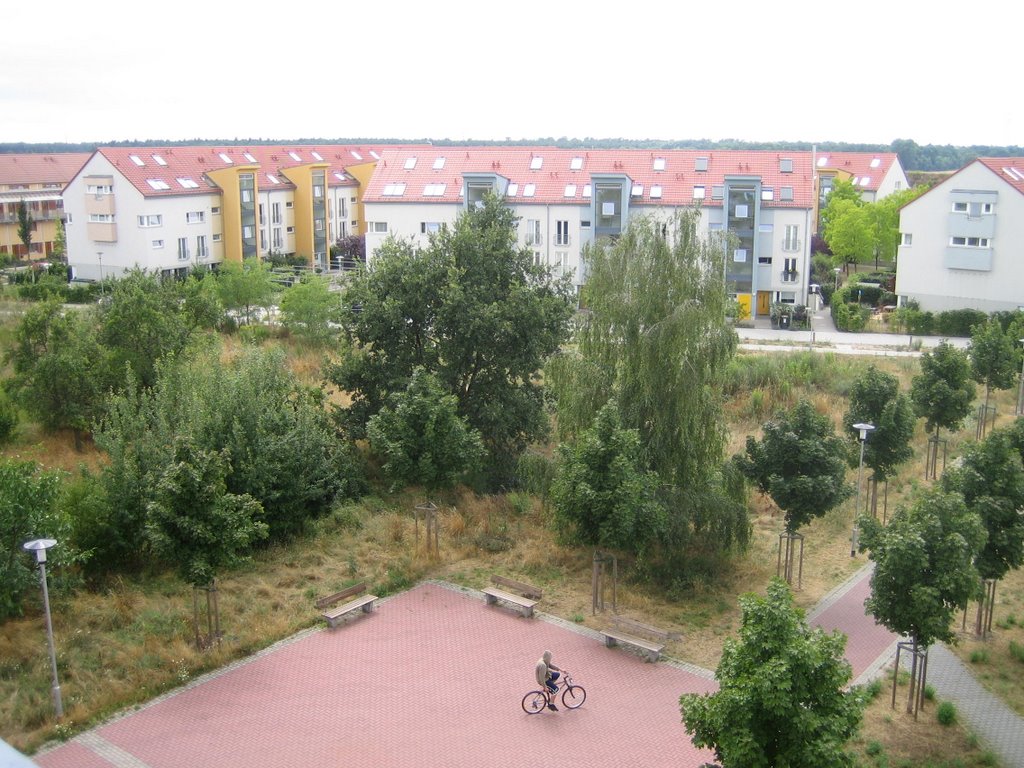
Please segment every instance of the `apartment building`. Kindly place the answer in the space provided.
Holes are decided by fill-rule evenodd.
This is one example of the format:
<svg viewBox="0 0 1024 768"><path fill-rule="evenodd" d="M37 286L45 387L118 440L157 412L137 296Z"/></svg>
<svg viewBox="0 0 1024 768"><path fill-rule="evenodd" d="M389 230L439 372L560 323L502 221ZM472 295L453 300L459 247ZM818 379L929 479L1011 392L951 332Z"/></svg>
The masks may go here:
<svg viewBox="0 0 1024 768"><path fill-rule="evenodd" d="M330 258L330 245L349 234L364 234L360 190L369 180L383 147L347 145L250 145L242 146L170 146L101 148L92 154L63 191L69 261L75 279L94 280L119 275L134 267L171 275L183 275L191 268L276 254L304 256L310 266L323 270L339 268Z"/></svg>
<svg viewBox="0 0 1024 768"><path fill-rule="evenodd" d="M1002 158L978 158L903 207L900 214L900 244L898 250L896 289L901 304L914 299L923 310L934 311L971 308L987 312L1024 309L1024 159L1017 157Z"/></svg>
<svg viewBox="0 0 1024 768"><path fill-rule="evenodd" d="M89 153L57 153L53 154L0 154L0 254L7 254L18 260L47 258L52 254L59 221L64 217L61 194L63 188L75 175L89 158ZM19 233L18 209L23 201L32 220L31 252L27 252Z"/></svg>
<svg viewBox="0 0 1024 768"><path fill-rule="evenodd" d="M577 287L586 281L585 269L580 258L583 247L601 237L619 235L633 216L648 215L669 223L678 210L699 206L704 234L730 233L725 273L732 293L751 315L768 315L771 302L807 303L810 256L810 236L816 216L815 172L812 152L673 150L590 150L543 147L403 147L384 150L363 196L367 226L366 239L368 259L390 235L425 244L430 234L455 221L459 213L490 191L502 197L518 216L520 244L531 249L536 261L550 267L557 274L569 274Z"/></svg>

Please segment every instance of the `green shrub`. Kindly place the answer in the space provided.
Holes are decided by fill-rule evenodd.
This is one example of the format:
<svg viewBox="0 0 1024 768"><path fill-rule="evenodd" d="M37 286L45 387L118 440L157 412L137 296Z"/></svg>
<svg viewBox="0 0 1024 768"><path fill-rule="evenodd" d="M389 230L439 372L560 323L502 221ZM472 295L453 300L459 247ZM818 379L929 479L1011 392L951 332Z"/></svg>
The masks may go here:
<svg viewBox="0 0 1024 768"><path fill-rule="evenodd" d="M832 303L831 312L837 330L851 332L858 332L864 329L871 314L870 309L865 306L836 301Z"/></svg>
<svg viewBox="0 0 1024 768"><path fill-rule="evenodd" d="M10 401L4 392L0 390L0 445L4 444L10 441L18 424L18 413L16 407Z"/></svg>
<svg viewBox="0 0 1024 768"><path fill-rule="evenodd" d="M875 756L881 754L884 750L883 744L876 740L871 740L865 747L865 753L870 756Z"/></svg>
<svg viewBox="0 0 1024 768"><path fill-rule="evenodd" d="M924 694L925 699L932 701L935 699L936 692L934 686L926 683Z"/></svg>
<svg viewBox="0 0 1024 768"><path fill-rule="evenodd" d="M980 310L970 309L958 309L941 312L935 317L935 334L944 336L970 337L974 326L988 321L988 315Z"/></svg>
<svg viewBox="0 0 1024 768"><path fill-rule="evenodd" d="M1011 656L1020 662L1024 663L1024 645L1015 642L1012 639L1009 644L1009 649Z"/></svg>
<svg viewBox="0 0 1024 768"><path fill-rule="evenodd" d="M876 699L881 693L883 689L883 683L881 679L876 678L865 686L865 691L869 699L872 700Z"/></svg>
<svg viewBox="0 0 1024 768"><path fill-rule="evenodd" d="M957 713L955 705L949 701L942 701L939 705L936 711L937 721L944 726L951 726L957 721Z"/></svg>
<svg viewBox="0 0 1024 768"><path fill-rule="evenodd" d="M979 649L971 652L970 657L970 662L975 664L980 663L984 663L988 661L988 652L984 649Z"/></svg>

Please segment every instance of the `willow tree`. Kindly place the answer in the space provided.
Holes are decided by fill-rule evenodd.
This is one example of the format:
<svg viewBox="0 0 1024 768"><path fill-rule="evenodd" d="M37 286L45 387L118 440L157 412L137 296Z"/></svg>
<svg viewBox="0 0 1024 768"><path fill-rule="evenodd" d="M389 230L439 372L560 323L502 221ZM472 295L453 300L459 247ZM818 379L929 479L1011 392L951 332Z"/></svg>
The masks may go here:
<svg viewBox="0 0 1024 768"><path fill-rule="evenodd" d="M733 492L722 467L726 438L722 407L723 373L736 348L736 334L726 320L730 303L723 277L723 242L698 237L699 210L690 210L664 221L649 217L635 217L617 240L600 240L582 253L587 275L572 351L553 357L545 372L556 397L560 438L569 440L591 426L598 411L613 398L617 404L622 428L637 430L647 468L658 475L661 499L670 510L669 533L662 541L670 552L679 552L696 537L713 549L746 544L749 528L744 506Z"/></svg>

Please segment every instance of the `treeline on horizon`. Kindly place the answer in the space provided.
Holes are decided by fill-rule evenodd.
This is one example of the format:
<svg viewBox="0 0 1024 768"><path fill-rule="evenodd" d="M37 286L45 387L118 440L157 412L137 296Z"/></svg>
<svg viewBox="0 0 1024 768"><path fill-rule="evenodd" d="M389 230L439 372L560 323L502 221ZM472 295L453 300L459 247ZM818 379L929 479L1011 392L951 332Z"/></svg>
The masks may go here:
<svg viewBox="0 0 1024 768"><path fill-rule="evenodd" d="M258 138L166 140L128 140L97 143L30 143L24 142L0 143L0 154L91 152L101 146L126 147L197 145L210 146L242 145L375 144L432 144L436 146L551 146L570 149L681 149L807 151L814 147L820 152L896 152L905 171L940 172L957 170L979 157L1024 157L1024 146L961 145L920 145L909 139L896 139L890 145L840 142L754 142L731 139L717 140L683 140L671 141L652 139L542 137L534 139L510 140L483 140L368 138L306 138L295 140L282 140Z"/></svg>

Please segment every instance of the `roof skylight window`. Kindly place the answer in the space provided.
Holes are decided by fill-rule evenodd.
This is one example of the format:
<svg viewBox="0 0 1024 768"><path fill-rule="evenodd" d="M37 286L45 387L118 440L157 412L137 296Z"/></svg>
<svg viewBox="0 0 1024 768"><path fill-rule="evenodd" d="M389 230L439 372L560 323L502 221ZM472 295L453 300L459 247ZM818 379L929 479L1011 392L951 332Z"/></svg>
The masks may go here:
<svg viewBox="0 0 1024 768"><path fill-rule="evenodd" d="M698 185L693 187L693 199L697 200L706 198L706 187L702 185Z"/></svg>
<svg viewBox="0 0 1024 768"><path fill-rule="evenodd" d="M444 168L446 162L446 158L444 156L440 156L434 159L433 166L432 166L434 170L439 170Z"/></svg>
<svg viewBox="0 0 1024 768"><path fill-rule="evenodd" d="M443 196L445 193L447 184L443 183L432 183L425 185L423 193L424 196Z"/></svg>
<svg viewBox="0 0 1024 768"><path fill-rule="evenodd" d="M380 160L380 156L376 151L372 150L371 150L369 154L376 160Z"/></svg>
<svg viewBox="0 0 1024 768"><path fill-rule="evenodd" d="M816 163L818 167L825 167L828 163L828 155L823 155L818 158Z"/></svg>
<svg viewBox="0 0 1024 768"><path fill-rule="evenodd" d="M658 199L662 198L663 190L662 185L652 185L650 189L650 197L653 199Z"/></svg>
<svg viewBox="0 0 1024 768"><path fill-rule="evenodd" d="M225 163L232 166L233 162L232 159L225 153L221 152L219 155L220 159Z"/></svg>
<svg viewBox="0 0 1024 768"><path fill-rule="evenodd" d="M642 184L636 184L632 186L631 193L631 197L638 197L642 196L644 188Z"/></svg>
<svg viewBox="0 0 1024 768"><path fill-rule="evenodd" d="M267 173L266 175L268 179L271 183L276 185L281 183L280 182L280 181L275 175Z"/></svg>
<svg viewBox="0 0 1024 768"><path fill-rule="evenodd" d="M695 171L706 172L708 169L709 157L697 157L695 160Z"/></svg>
<svg viewBox="0 0 1024 768"><path fill-rule="evenodd" d="M363 159L362 155L355 150L350 150L351 155L357 160L363 160Z"/></svg>
<svg viewBox="0 0 1024 768"><path fill-rule="evenodd" d="M342 182L346 182L347 181L347 177L343 173L339 172L335 172L334 175L338 180Z"/></svg>
<svg viewBox="0 0 1024 768"><path fill-rule="evenodd" d="M780 199L784 201L793 201L793 187L782 186L780 190Z"/></svg>
<svg viewBox="0 0 1024 768"><path fill-rule="evenodd" d="M592 188L591 184L587 184L583 186L582 197L588 199L592 197Z"/></svg>
<svg viewBox="0 0 1024 768"><path fill-rule="evenodd" d="M533 183L528 183L524 185L523 192L523 197L534 197L535 193L536 185Z"/></svg>
<svg viewBox="0 0 1024 768"><path fill-rule="evenodd" d="M583 158L578 156L572 158L570 162L570 170L578 170L582 169L583 165Z"/></svg>
<svg viewBox="0 0 1024 768"><path fill-rule="evenodd" d="M790 158L781 158L780 161L780 173L793 173L793 160Z"/></svg>
<svg viewBox="0 0 1024 768"><path fill-rule="evenodd" d="M871 180L870 177L866 176L860 179L860 186L865 187L869 185Z"/></svg>
<svg viewBox="0 0 1024 768"><path fill-rule="evenodd" d="M190 189L198 188L199 186L197 182L191 178L187 177L178 177L177 181L183 188Z"/></svg>
<svg viewBox="0 0 1024 768"><path fill-rule="evenodd" d="M774 200L774 189L769 187L763 187L761 191L761 201L770 201Z"/></svg>
<svg viewBox="0 0 1024 768"><path fill-rule="evenodd" d="M387 196L402 196L404 193L406 185L403 183L393 183L385 185L383 190L382 195Z"/></svg>
<svg viewBox="0 0 1024 768"><path fill-rule="evenodd" d="M531 157L530 168L532 170L540 170L543 165L543 157L537 156Z"/></svg>
<svg viewBox="0 0 1024 768"><path fill-rule="evenodd" d="M411 170L415 169L417 162L417 157L413 156L406 158L404 165L404 170Z"/></svg>
<svg viewBox="0 0 1024 768"><path fill-rule="evenodd" d="M129 157L135 165L141 167L145 166L145 162L137 155L133 154L130 154Z"/></svg>
<svg viewBox="0 0 1024 768"><path fill-rule="evenodd" d="M506 197L515 197L518 193L519 188L519 184L513 182L508 185L506 192Z"/></svg>
<svg viewBox="0 0 1024 768"><path fill-rule="evenodd" d="M166 160L161 156L157 154L153 154L152 157L157 164L161 166L167 166Z"/></svg>
<svg viewBox="0 0 1024 768"><path fill-rule="evenodd" d="M244 152L243 155L248 162L251 163L257 163L256 159L252 154L248 152Z"/></svg>
<svg viewBox="0 0 1024 768"><path fill-rule="evenodd" d="M311 154L314 159L319 162L323 162L323 158L319 153L315 151L311 151Z"/></svg>
<svg viewBox="0 0 1024 768"><path fill-rule="evenodd" d="M289 151L288 153L291 158L295 161L297 162L301 162L302 158L294 151Z"/></svg>
<svg viewBox="0 0 1024 768"><path fill-rule="evenodd" d="M564 197L569 198L573 198L576 196L577 188L577 184L566 184L564 191Z"/></svg>
<svg viewBox="0 0 1024 768"><path fill-rule="evenodd" d="M873 158L870 163L870 167L873 168L877 168L880 166L881 162L880 158Z"/></svg>
<svg viewBox="0 0 1024 768"><path fill-rule="evenodd" d="M666 167L666 159L663 157L656 157L653 161L653 171L664 171Z"/></svg>
<svg viewBox="0 0 1024 768"><path fill-rule="evenodd" d="M146 179L147 182L153 190L166 190L170 189L169 184L161 179Z"/></svg>

